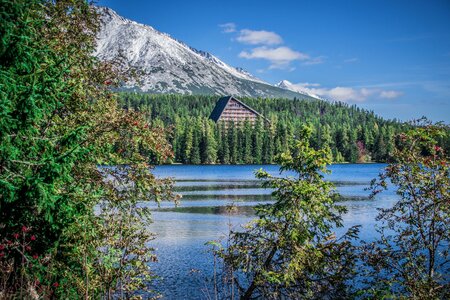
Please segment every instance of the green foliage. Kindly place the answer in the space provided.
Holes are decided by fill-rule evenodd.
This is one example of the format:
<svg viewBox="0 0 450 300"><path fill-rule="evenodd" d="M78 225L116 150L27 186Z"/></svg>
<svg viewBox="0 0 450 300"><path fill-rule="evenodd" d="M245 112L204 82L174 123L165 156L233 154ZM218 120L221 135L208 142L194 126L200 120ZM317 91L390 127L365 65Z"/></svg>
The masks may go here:
<svg viewBox="0 0 450 300"><path fill-rule="evenodd" d="M92 56L95 46L95 35L98 28L96 12L86 1L2 0L0 15L1 32L0 57L0 264L1 298L53 297L74 299L78 298L124 296L146 286L145 282L151 275L147 262L154 259L148 243L153 237L147 230L151 213L139 207L139 201L168 199L172 198L169 181L155 179L147 164L149 156L156 160L166 161L171 154L165 131L155 125L151 127L141 114L120 109L114 95L108 90L110 84L125 79L116 71L117 63L101 63ZM98 167L99 163L124 166L114 168Z"/></svg>
<svg viewBox="0 0 450 300"><path fill-rule="evenodd" d="M449 127L441 124L434 125L427 121L416 122L414 129L398 136L397 143L394 153L395 162L389 165L380 176L379 180L373 183L374 195L387 188L390 182L396 187L399 200L390 208L382 209L377 218L381 222L380 231L381 238L376 242L365 245L362 259L366 262L368 273L364 274L366 279L367 290L363 293L364 297L410 299L448 299L450 295L449 270L450 257L449 253L450 235L449 225L450 215L450 196L449 191L450 179L448 155L440 145L440 141L444 140L449 134Z"/></svg>
<svg viewBox="0 0 450 300"><path fill-rule="evenodd" d="M294 142L295 137L304 124L309 124L315 129L310 138L313 146L319 148L327 146L332 150L334 162L353 162L388 161L393 149L393 137L407 126L395 121L384 120L367 111L340 103L335 104L317 100L262 99L242 98L243 101L260 112L269 119L270 123L260 121L252 128L245 124L236 125L225 131L220 124L211 124L208 118L217 100L215 96L154 95L131 93L121 93L122 106L133 110L146 112L150 121L160 121L167 127L174 127L171 143L176 151L174 161L184 163L227 163L252 164L273 163L275 155L286 151ZM217 148L205 148L202 144L207 138L206 123L212 131ZM196 152L191 153L191 147L197 152L197 146L200 150L200 160ZM198 126L199 121L204 126ZM197 134L201 138L194 138Z"/></svg>
<svg viewBox="0 0 450 300"><path fill-rule="evenodd" d="M227 249L218 249L229 271L226 275L229 284L236 285L241 299L261 298L265 299L296 298L308 299L345 298L351 294L345 283L352 278L355 258L351 241L357 235L358 227L353 227L339 239L334 236L333 229L342 226L341 214L345 211L344 207L335 204L332 184L323 180L323 173L327 173L326 166L331 162L329 149L314 150L308 142L312 132L311 127L304 127L299 133L299 138L291 150L276 157L275 162L281 165L280 171L293 171L298 175L294 178L290 177L275 177L260 169L255 175L264 181L264 186L275 190L273 194L276 203L256 206L257 219L247 225L244 231L232 231Z"/></svg>

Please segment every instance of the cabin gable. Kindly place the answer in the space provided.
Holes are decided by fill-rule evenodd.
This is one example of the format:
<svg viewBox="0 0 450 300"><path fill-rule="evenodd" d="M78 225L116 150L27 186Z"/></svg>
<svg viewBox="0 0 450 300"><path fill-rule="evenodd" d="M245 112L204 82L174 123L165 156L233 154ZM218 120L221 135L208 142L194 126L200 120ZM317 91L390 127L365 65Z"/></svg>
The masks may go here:
<svg viewBox="0 0 450 300"><path fill-rule="evenodd" d="M244 103L237 99L231 96L227 96L219 99L213 111L209 117L216 122L235 123L240 123L246 121L253 123L255 123L258 118L261 117L265 119L262 115Z"/></svg>

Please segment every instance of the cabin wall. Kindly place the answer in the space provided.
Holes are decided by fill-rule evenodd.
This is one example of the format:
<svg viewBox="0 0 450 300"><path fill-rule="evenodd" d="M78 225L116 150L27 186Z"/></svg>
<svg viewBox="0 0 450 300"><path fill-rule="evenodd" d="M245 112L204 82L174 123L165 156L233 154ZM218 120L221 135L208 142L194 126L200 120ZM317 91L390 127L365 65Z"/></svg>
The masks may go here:
<svg viewBox="0 0 450 300"><path fill-rule="evenodd" d="M239 123L244 121L247 120L252 123L255 123L257 118L258 118L258 115L248 109L240 104L240 103L231 99L228 103L226 107L224 109L218 121Z"/></svg>

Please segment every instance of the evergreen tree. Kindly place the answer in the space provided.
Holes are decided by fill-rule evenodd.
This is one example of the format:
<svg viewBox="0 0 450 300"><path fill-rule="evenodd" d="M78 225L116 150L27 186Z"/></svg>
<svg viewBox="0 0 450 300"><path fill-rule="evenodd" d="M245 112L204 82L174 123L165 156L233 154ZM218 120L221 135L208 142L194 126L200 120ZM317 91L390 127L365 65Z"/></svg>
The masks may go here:
<svg viewBox="0 0 450 300"><path fill-rule="evenodd" d="M204 120L203 125L204 129L204 133L202 137L202 143L201 147L202 163L210 164L214 164L216 162L217 158L217 147L216 140L214 134L214 128L212 123L213 122L208 120Z"/></svg>
<svg viewBox="0 0 450 300"><path fill-rule="evenodd" d="M199 119L194 119L193 121L194 125L193 126L193 130L192 147L189 159L191 164L200 164L201 162L200 149L202 137L202 127L201 120Z"/></svg>
<svg viewBox="0 0 450 300"><path fill-rule="evenodd" d="M374 153L373 157L375 161L384 161L386 158L386 147L382 133L379 133L377 137L374 146Z"/></svg>
<svg viewBox="0 0 450 300"><path fill-rule="evenodd" d="M191 161L192 154L194 145L193 134L193 129L192 125L189 121L186 127L185 125L185 127L184 134L182 142L183 142L183 147L181 147L185 150L183 152L182 159L183 163L190 163Z"/></svg>
<svg viewBox="0 0 450 300"><path fill-rule="evenodd" d="M252 150L253 150L252 136L254 131L254 127L253 126L250 122L246 121L244 124L243 131L243 154L242 159L243 157L243 163L248 164L252 164L253 162L253 154Z"/></svg>
<svg viewBox="0 0 450 300"><path fill-rule="evenodd" d="M274 145L273 144L274 138L272 132L273 131L269 128L264 136L263 145L263 163L269 163L269 164L273 162L272 158L273 158Z"/></svg>
<svg viewBox="0 0 450 300"><path fill-rule="evenodd" d="M262 164L263 141L262 141L264 133L263 128L263 121L259 118L256 124L251 132L252 142L252 151L253 163L258 164Z"/></svg>
<svg viewBox="0 0 450 300"><path fill-rule="evenodd" d="M275 189L274 196L276 200L274 204L264 204L256 207L257 219L248 225L244 231L233 231L227 248L219 250L219 255L223 258L228 270L223 279L233 287L238 286L237 292L241 299L292 299L302 298L309 299L350 298L352 293L345 283L352 278L356 259L355 250L350 240L356 237L359 227L352 227L339 240L334 236L333 229L342 226L341 214L345 211L344 207L333 202L334 194L330 183L323 180L323 174L326 170L326 165L330 163L328 150L313 150L308 143L311 132L310 128L304 128L299 134L300 139L290 151L277 156L276 162L280 164L280 171L293 171L297 173L296 178L274 177L261 170L256 173L257 177L264 180L264 186Z"/></svg>
<svg viewBox="0 0 450 300"><path fill-rule="evenodd" d="M238 162L239 157L238 140L238 129L236 124L231 123L228 129L227 129L229 148L230 163L233 164L237 164Z"/></svg>

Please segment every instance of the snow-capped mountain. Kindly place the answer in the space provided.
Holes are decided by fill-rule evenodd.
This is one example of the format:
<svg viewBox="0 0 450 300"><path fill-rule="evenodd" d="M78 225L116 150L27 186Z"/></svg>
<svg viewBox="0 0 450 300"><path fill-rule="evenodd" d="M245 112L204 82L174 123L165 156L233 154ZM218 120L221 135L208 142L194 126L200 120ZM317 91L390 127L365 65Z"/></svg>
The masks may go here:
<svg viewBox="0 0 450 300"><path fill-rule="evenodd" d="M110 60L120 57L125 64L140 71L139 84L132 82L127 83L126 88L139 89L145 92L160 93L207 94L264 97L308 98L306 94L300 94L294 91L271 85L255 77L241 68L235 68L226 64L212 54L195 49L173 38L169 35L156 30L151 26L140 24L122 17L112 10L105 7L97 7L101 16L102 26L97 38L97 47L95 55L104 60Z"/></svg>
<svg viewBox="0 0 450 300"><path fill-rule="evenodd" d="M277 87L295 92L321 100L325 100L325 99L315 94L309 89L307 87L303 87L298 85L296 85L287 80L283 80L278 83L274 85L277 86Z"/></svg>

